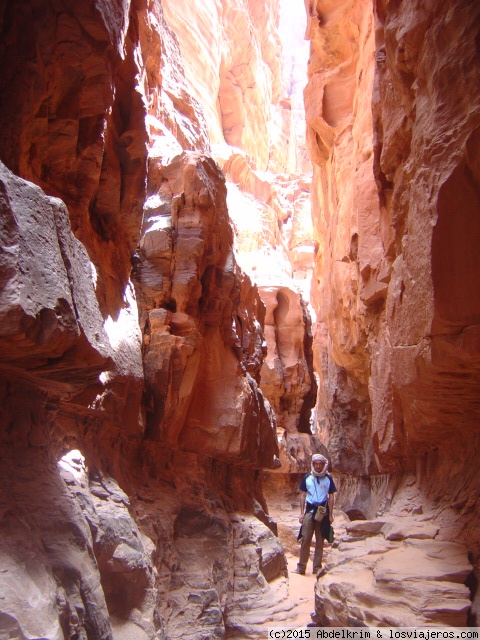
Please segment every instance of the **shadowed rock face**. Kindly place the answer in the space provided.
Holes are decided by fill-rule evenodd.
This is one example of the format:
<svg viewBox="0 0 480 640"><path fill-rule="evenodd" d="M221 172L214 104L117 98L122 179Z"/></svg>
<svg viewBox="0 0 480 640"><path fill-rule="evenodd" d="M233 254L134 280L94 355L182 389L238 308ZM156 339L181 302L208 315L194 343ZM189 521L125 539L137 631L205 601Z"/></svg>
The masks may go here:
<svg viewBox="0 0 480 640"><path fill-rule="evenodd" d="M231 272L221 270L222 254L215 281L204 278L211 299L204 294L203 303L182 307L180 294L176 297L180 308L196 310L192 316L173 314L171 325L150 324L149 341L175 327L177 347L181 353L187 327L193 327L199 350L214 355L197 361L202 382L187 377L180 365L166 387L166 396L179 404L184 383L190 387L189 404L181 422L165 425L157 415L156 398L164 399L156 371L171 367L171 348L157 350L155 364L142 369L141 337L133 292L125 292L125 307L104 321L97 302L93 267L82 245L71 233L65 205L1 167L4 282L0 299L2 316L2 457L1 498L2 520L1 552L8 569L2 578L3 606L2 632L60 638L62 633L106 638L119 633L139 633L148 638L172 620L172 608L158 609L161 594L171 594L170 580L184 599L194 589L201 613L214 595L215 615L199 617L198 628L210 628L223 637L225 606L235 616L237 603L230 590L235 561L231 554L237 539L255 549L243 598L260 585L253 576L265 573L261 590L268 592L267 581L285 571L282 550L265 524L270 525L257 472L263 466L272 466L278 450L273 418L253 377L262 360L256 358L254 335L261 335L260 324L253 314L257 294L230 257ZM175 525L180 510L221 521L227 545L210 573L215 554L205 551L210 532L196 529L197 551L206 553L202 567L187 561L186 549L175 539L188 537L188 532L177 535ZM71 446L81 447L89 462L80 484L63 475L55 461ZM232 526L240 532L245 525L231 521L237 508L260 517L248 541L232 536ZM191 289L183 279L181 291L202 290L202 276L193 268ZM190 582L205 569L203 590ZM112 473L128 491L129 499L108 476ZM224 414L240 414L229 423L217 414L221 406ZM223 371L227 381L221 386L210 381ZM217 235L206 229L204 236L206 248ZM249 317L254 331L249 342L247 331ZM203 439L194 434L203 427L208 432ZM147 410L141 398L143 388L149 401ZM210 388L217 395L209 402L206 394ZM142 539L136 521L149 536ZM33 575L23 568L34 562ZM41 218L41 233L32 231ZM191 452L176 459L174 451ZM34 615L26 602L36 602ZM216 231L225 239L217 219ZM210 252L214 265L219 256Z"/></svg>
<svg viewBox="0 0 480 640"><path fill-rule="evenodd" d="M0 635L58 638L184 637L186 627L220 639L228 626L242 627L247 606L260 607L269 591L268 581L285 573L285 560L262 496L260 469L275 466L278 449L273 415L258 386L264 351L264 307L253 284L239 269L233 255L224 176L211 158L198 153L209 148L203 111L187 91L176 38L164 22L161 5L92 3L76 7L75 3L1 2L0 196L1 226L0 349L1 553L2 559ZM61 456L72 449L81 450L67 464L58 467Z"/></svg>
<svg viewBox="0 0 480 640"><path fill-rule="evenodd" d="M14 172L44 188L49 194L60 197L67 205L74 231L96 262L101 257L102 308L108 312L117 307L129 275L129 257L137 243L142 210L141 197L146 174L146 152L145 109L141 93L135 79L134 49L138 46L138 29L129 19L129 1L115 6L108 2L67 3L33 2L27 1L18 3L2 2L2 25L3 33L1 85L2 99L0 116L2 131L0 144L2 159Z"/></svg>

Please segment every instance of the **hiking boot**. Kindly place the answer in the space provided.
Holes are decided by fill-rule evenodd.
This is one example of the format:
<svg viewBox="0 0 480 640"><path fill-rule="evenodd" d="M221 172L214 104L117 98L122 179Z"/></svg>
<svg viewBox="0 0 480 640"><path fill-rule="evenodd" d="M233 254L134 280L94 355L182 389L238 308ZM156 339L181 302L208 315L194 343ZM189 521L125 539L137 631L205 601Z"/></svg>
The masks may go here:
<svg viewBox="0 0 480 640"><path fill-rule="evenodd" d="M299 569L298 567L294 569L292 573L295 573L301 575L305 575L305 570Z"/></svg>

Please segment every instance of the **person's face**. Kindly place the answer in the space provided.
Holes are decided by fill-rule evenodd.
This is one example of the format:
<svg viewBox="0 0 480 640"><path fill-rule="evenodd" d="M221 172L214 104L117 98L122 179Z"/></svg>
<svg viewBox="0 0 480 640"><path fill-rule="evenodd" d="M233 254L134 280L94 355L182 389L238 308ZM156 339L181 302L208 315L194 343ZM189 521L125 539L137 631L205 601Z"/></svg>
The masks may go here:
<svg viewBox="0 0 480 640"><path fill-rule="evenodd" d="M316 472L318 472L322 471L324 464L325 463L319 460L317 460L313 462L313 466Z"/></svg>

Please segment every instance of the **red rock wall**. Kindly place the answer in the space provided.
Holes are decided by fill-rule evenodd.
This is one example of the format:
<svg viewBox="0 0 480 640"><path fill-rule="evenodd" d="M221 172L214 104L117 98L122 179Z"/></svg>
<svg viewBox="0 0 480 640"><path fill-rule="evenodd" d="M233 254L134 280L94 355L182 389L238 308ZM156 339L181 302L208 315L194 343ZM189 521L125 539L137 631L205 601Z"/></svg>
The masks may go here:
<svg viewBox="0 0 480 640"><path fill-rule="evenodd" d="M211 156L262 206L268 242L284 243L286 269L309 271L309 232L293 214L292 198L305 199L308 180L282 178L280 188L258 170L293 167L281 151L288 125L271 141L267 118L293 108L287 101L280 105L276 3L199 3L179 22L179 3L2 1L0 5L0 203L1 214L0 345L0 489L3 632L10 636L110 638L123 635L183 637L186 626L213 637L250 632L256 609L264 615L268 581L286 571L263 496L261 469L276 468L278 451L273 415L258 386L265 371L264 319L273 331L275 381L264 380L290 439L282 454L288 471L307 465L312 439L303 433L314 389L303 307L283 281L274 286L276 303L265 309L256 288L235 264L224 177ZM440 539L461 541L476 561L480 479L476 470L479 382L478 300L479 102L478 7L467 0L433 3L318 0L306 3L312 47L306 100L307 142L314 167L312 195L316 241L314 300L320 319L313 347L321 384L317 421L340 481L340 505L357 515L372 516L389 508L424 515L439 524ZM61 455L78 447L85 456L75 452L58 466ZM467 616L463 587L460 616ZM224 142L241 147L225 151Z"/></svg>
<svg viewBox="0 0 480 640"><path fill-rule="evenodd" d="M478 440L479 354L477 335L479 312L475 289L480 276L477 256L479 180L477 150L479 119L479 7L474 3L463 1L443 3L380 2L306 3L310 16L311 56L306 94L307 136L315 165L313 203L319 248L316 258L316 306L325 327L317 334L318 366L322 376L322 429L337 471L359 478L357 498L349 491L348 500L372 517L380 501L365 499L364 489L374 487L360 477L416 471L426 501L432 497L449 506L462 494L472 508L460 508L465 528L462 538L478 554L478 546L471 532L477 509L478 475L471 456ZM447 527L454 536L459 532L458 513L452 513ZM392 486L385 495L392 500Z"/></svg>
<svg viewBox="0 0 480 640"><path fill-rule="evenodd" d="M1 2L0 119L2 276L0 294L0 339L1 359L0 486L2 577L2 633L18 636L111 638L120 634L150 638L162 633L181 638L187 626L214 637L224 637L226 628L242 627L247 610L262 607L269 580L285 572L285 560L266 510L260 477L262 467L275 467L278 450L273 415L257 384L264 354L262 326L265 311L256 289L235 263L223 175L210 156L206 114L188 91L176 37L165 22L161 3L113 3L29 2ZM59 458L73 448L83 452L74 456L60 468Z"/></svg>
<svg viewBox="0 0 480 640"><path fill-rule="evenodd" d="M164 0L163 5L166 22L177 38L185 76L193 100L201 104L210 140L214 146L214 154L221 156L228 145L245 151L257 168L263 171L267 168L271 143L269 125L280 90L280 43L276 28L278 17L278 0L262 2L255 0L243 0L239 2L204 0L196 5L193 12L190 3L183 1Z"/></svg>
<svg viewBox="0 0 480 640"><path fill-rule="evenodd" d="M316 615L319 624L408 624L421 622L454 625L478 624L478 542L480 477L475 459L478 443L478 399L480 395L477 284L479 280L478 241L479 174L478 170L480 9L476 3L461 0L443 3L345 1L341 3L320 0L306 3L311 43L309 82L305 92L309 152L314 164L312 203L318 250L312 295L320 319L314 342L317 371L320 375L319 434L329 451L340 490L338 504L352 520L368 521L347 523L345 543L329 556L328 574L316 586ZM449 568L444 576L442 563L462 570L453 578ZM449 609L434 604L437 590ZM443 575L429 582L426 576ZM413 584L422 585L416 594Z"/></svg>

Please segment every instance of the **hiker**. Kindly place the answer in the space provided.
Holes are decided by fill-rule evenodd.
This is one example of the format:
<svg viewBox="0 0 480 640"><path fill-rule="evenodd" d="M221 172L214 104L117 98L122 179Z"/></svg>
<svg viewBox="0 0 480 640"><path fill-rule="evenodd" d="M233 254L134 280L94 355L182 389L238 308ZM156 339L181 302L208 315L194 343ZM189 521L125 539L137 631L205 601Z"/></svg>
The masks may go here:
<svg viewBox="0 0 480 640"><path fill-rule="evenodd" d="M294 572L303 575L305 574L307 563L310 556L310 549L314 532L315 534L315 546L313 562L313 573L318 575L321 570L324 540L328 538L331 524L334 518L333 512L336 488L333 479L327 472L328 461L322 454L313 454L311 464L311 472L305 475L300 484L300 514L299 521L302 525L300 541L301 545L299 562Z"/></svg>

